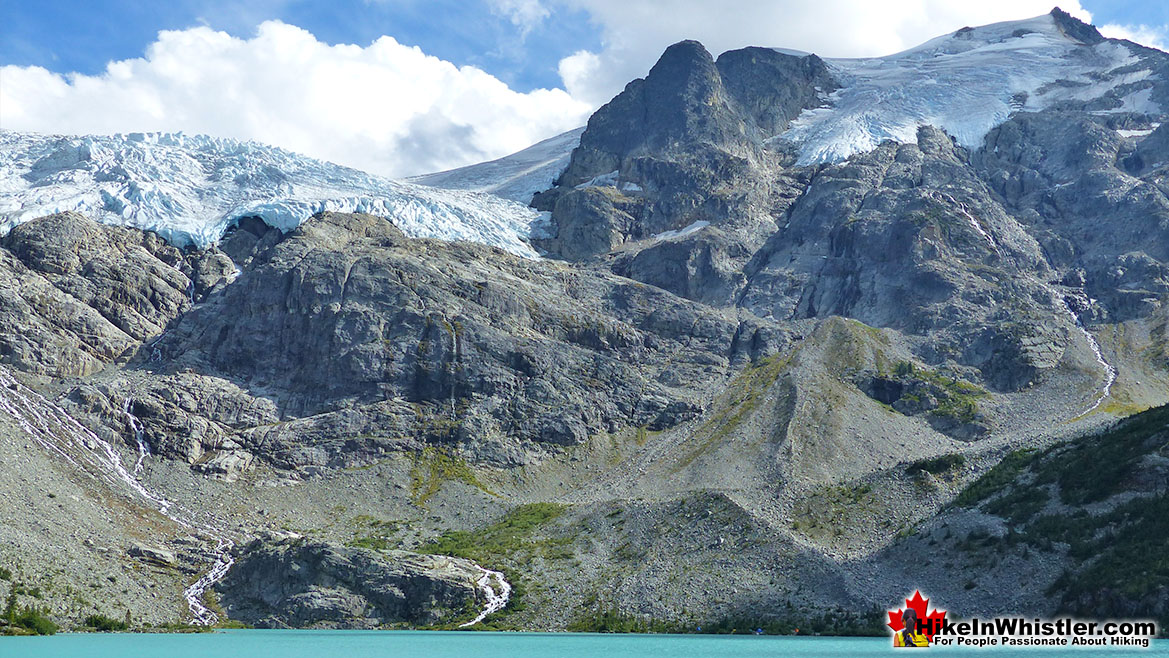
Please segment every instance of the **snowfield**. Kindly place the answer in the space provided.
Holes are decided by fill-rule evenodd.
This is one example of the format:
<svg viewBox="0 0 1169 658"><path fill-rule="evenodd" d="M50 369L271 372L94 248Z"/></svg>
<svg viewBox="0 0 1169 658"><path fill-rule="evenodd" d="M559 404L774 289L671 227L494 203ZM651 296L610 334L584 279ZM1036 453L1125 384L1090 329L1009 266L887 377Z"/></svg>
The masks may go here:
<svg viewBox="0 0 1169 658"><path fill-rule="evenodd" d="M936 38L908 51L880 58L824 60L842 88L823 98L824 107L804 111L784 133L773 138L794 142L799 148L801 165L842 161L854 154L869 152L886 140L915 144L917 127L932 125L943 129L967 149L979 149L987 133L1017 111L1038 111L1063 102L1097 102L1099 112L1160 113L1160 109L1149 99L1150 89L1140 83L1152 76L1152 70L1125 44L1110 40L1089 47L1064 35L1050 14L1032 19L1006 22L970 29Z"/></svg>
<svg viewBox="0 0 1169 658"><path fill-rule="evenodd" d="M517 153L499 159L452 170L413 177L408 182L448 189L485 192L525 204L529 203L535 193L551 188L554 181L568 165L572 151L579 145L580 137L584 130L584 126L542 141Z"/></svg>
<svg viewBox="0 0 1169 658"><path fill-rule="evenodd" d="M486 193L439 189L396 181L251 142L176 134L140 134L78 137L52 136L4 131L0 133L0 235L31 219L61 211L77 211L103 223L153 231L177 246L214 244L240 217L257 216L272 226L288 232L319 211L362 212L385 216L409 236L481 242L533 259L539 256L526 240L539 214L525 205Z"/></svg>

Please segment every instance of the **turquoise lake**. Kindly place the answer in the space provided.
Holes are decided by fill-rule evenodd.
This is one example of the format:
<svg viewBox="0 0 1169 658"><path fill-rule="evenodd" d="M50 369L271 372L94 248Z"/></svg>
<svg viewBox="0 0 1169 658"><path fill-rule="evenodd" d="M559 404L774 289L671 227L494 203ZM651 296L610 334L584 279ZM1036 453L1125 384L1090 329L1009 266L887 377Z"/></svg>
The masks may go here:
<svg viewBox="0 0 1169 658"><path fill-rule="evenodd" d="M888 656L891 649L890 641L883 638L816 638L745 636L659 635L613 635L554 633L298 631L297 631L242 630L200 634L64 634L48 637L0 638L0 658L70 657L75 658L343 658L389 657L420 658L596 658L667 657L671 658L784 657ZM952 655L1010 656L1117 655L1169 656L1169 641L1161 640L1150 649L1075 650L1057 649L1009 650L1005 649L961 650L935 647L934 651Z"/></svg>

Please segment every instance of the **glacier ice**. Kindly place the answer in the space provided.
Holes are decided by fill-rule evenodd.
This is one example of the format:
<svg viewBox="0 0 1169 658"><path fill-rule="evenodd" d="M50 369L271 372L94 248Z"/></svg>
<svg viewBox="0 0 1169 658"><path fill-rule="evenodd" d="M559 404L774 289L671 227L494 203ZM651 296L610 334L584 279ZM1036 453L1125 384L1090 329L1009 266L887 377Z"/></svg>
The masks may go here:
<svg viewBox="0 0 1169 658"><path fill-rule="evenodd" d="M918 126L932 125L943 129L965 147L977 150L988 132L1017 111L1038 111L1061 103L1111 98L1102 111L1154 113L1161 111L1150 99L1151 90L1138 84L1153 74L1126 44L1111 40L1090 46L1066 37L1050 14L1034 18L959 30L898 54L877 58L824 60L842 87L823 98L823 107L805 110L785 132L773 138L793 143L799 148L799 165L841 161L854 154L869 152L886 140L915 144Z"/></svg>
<svg viewBox="0 0 1169 658"><path fill-rule="evenodd" d="M214 244L239 217L258 216L270 225L288 232L319 211L362 212L385 216L409 236L480 242L532 259L538 254L527 242L532 224L540 215L523 204L482 192L441 189L387 179L265 145L229 139L162 133L74 137L0 131L0 236L22 222L56 212L75 210L103 223L153 231L177 246Z"/></svg>
<svg viewBox="0 0 1169 658"><path fill-rule="evenodd" d="M580 127L542 141L521 151L499 159L451 170L408 178L409 182L442 188L486 192L525 204L529 203L535 193L551 188L554 181L567 167L572 152L579 144L584 127Z"/></svg>

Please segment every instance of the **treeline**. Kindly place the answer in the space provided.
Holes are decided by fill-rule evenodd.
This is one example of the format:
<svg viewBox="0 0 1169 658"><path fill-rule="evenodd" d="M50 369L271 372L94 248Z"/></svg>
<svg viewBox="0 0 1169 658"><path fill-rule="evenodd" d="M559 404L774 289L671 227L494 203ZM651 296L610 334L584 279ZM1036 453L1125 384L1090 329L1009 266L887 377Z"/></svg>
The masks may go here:
<svg viewBox="0 0 1169 658"><path fill-rule="evenodd" d="M859 636L881 636L887 634L883 614L878 610L859 612L835 608L814 615L801 614L787 611L781 616L765 616L740 615L704 622L695 621L689 622L669 621L624 614L614 609L594 610L585 613L568 625L567 630L573 632L622 633L728 634L793 635Z"/></svg>

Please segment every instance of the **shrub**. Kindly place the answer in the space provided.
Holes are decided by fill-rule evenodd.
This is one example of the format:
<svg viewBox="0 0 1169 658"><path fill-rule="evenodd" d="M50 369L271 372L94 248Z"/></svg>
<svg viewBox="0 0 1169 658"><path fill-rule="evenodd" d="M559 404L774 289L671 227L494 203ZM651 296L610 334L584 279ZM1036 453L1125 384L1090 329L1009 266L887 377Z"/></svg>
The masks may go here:
<svg viewBox="0 0 1169 658"><path fill-rule="evenodd" d="M47 610L35 607L25 607L14 617L15 625L23 628L37 635L50 635L55 634L59 627L47 615Z"/></svg>
<svg viewBox="0 0 1169 658"><path fill-rule="evenodd" d="M102 632L124 631L128 629L128 624L124 621L116 619L100 614L94 614L87 617L84 621L84 625L97 631Z"/></svg>
<svg viewBox="0 0 1169 658"><path fill-rule="evenodd" d="M919 473L926 472L936 475L965 465L966 461L964 456L960 454L950 454L937 457L915 461L907 467L906 474L911 476Z"/></svg>

